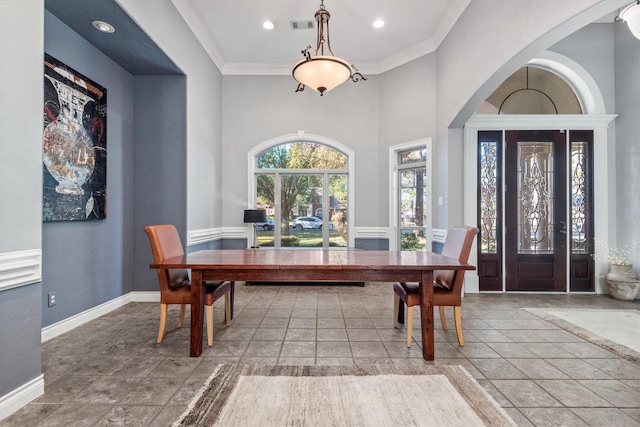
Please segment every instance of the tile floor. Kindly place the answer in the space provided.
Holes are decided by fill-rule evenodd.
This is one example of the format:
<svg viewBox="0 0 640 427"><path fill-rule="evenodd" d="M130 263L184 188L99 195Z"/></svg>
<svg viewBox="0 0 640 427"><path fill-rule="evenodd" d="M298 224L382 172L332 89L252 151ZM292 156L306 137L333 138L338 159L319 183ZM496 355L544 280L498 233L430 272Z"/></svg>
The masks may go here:
<svg viewBox="0 0 640 427"><path fill-rule="evenodd" d="M405 331L392 328L392 292L389 283L372 283L363 288L355 286L246 286L240 282L237 286L235 319L229 329L223 325L221 301L215 304L214 346L205 347L201 358L189 358L189 328L177 329L178 306L171 308L164 342L156 344L159 310L157 303L132 303L43 344L42 361L45 383L45 394L3 421L0 426L80 426L135 425L170 426L180 415L218 363L313 364L426 364L421 356L419 324L415 324L414 343L411 349L405 347ZM640 367L536 317L520 307L585 308L640 308L640 302L619 302L605 296L583 295L525 295L483 294L467 296L462 303L463 323L466 345L459 348L451 317L449 331L443 331L436 318L436 364L458 364L464 366L494 397L520 426L640 426Z"/></svg>

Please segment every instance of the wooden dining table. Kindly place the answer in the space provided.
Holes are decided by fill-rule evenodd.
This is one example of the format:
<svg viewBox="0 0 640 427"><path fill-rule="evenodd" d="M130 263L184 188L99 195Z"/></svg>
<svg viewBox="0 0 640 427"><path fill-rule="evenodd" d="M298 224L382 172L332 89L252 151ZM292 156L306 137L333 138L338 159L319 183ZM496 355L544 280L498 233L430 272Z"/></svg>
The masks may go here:
<svg viewBox="0 0 640 427"><path fill-rule="evenodd" d="M434 270L474 270L474 266L431 252L362 250L352 249L282 249L210 250L195 251L178 257L168 258L150 265L154 269L191 269L191 321L190 356L197 357L202 353L203 322L205 291L204 281L320 282L324 281L337 282L395 281L420 283L420 299L423 357L427 360L434 360L434 324L432 299Z"/></svg>

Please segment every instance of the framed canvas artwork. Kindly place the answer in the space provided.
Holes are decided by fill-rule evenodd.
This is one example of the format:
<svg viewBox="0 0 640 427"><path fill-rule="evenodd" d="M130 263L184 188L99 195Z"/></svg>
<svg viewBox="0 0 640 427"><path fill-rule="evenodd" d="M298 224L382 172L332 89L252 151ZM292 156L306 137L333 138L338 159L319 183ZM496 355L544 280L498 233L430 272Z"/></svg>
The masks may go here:
<svg viewBox="0 0 640 427"><path fill-rule="evenodd" d="M106 218L107 117L107 98L106 89L47 54L45 54L44 69L43 152L43 221L61 221L94 220Z"/></svg>

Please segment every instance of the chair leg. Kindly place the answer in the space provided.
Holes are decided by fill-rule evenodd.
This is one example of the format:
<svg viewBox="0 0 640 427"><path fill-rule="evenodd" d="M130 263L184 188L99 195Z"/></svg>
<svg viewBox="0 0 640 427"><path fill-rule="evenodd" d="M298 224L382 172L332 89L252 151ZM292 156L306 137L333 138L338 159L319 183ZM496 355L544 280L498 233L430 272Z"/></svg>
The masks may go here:
<svg viewBox="0 0 640 427"><path fill-rule="evenodd" d="M181 304L179 319L178 324L178 328L180 328L182 327L186 309L186 304Z"/></svg>
<svg viewBox="0 0 640 427"><path fill-rule="evenodd" d="M394 309L393 318L394 326L395 328L399 328L401 326L399 322L398 323L399 304L401 303L400 299L397 294L394 293Z"/></svg>
<svg viewBox="0 0 640 427"><path fill-rule="evenodd" d="M413 316L413 307L411 307L407 306L407 323L406 327L407 331L407 347L410 348L411 346L412 338Z"/></svg>
<svg viewBox="0 0 640 427"><path fill-rule="evenodd" d="M456 330L458 341L460 346L464 346L464 342L462 330L461 317L461 307L459 306L454 306L454 317Z"/></svg>
<svg viewBox="0 0 640 427"><path fill-rule="evenodd" d="M207 331L207 336L208 346L211 347L213 342L213 307L212 305L209 305L205 306L205 312Z"/></svg>
<svg viewBox="0 0 640 427"><path fill-rule="evenodd" d="M158 335L157 339L157 343L161 343L163 339L166 324L167 310L167 304L160 303L160 322Z"/></svg>
<svg viewBox="0 0 640 427"><path fill-rule="evenodd" d="M447 330L447 326L445 313L444 306L439 306L439 310L441 321L441 325L442 323L443 330Z"/></svg>
<svg viewBox="0 0 640 427"><path fill-rule="evenodd" d="M225 296L225 316L226 326L229 326L230 324L230 297L229 293L226 293Z"/></svg>

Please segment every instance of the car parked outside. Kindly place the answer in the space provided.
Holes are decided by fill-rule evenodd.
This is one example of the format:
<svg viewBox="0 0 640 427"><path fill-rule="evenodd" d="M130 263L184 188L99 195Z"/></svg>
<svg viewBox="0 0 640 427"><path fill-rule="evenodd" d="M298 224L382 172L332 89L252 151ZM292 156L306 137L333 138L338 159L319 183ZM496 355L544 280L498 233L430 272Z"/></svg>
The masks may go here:
<svg viewBox="0 0 640 427"><path fill-rule="evenodd" d="M322 225L322 220L316 217L306 216L296 217L292 222L292 227L299 230L308 229L321 229Z"/></svg>
<svg viewBox="0 0 640 427"><path fill-rule="evenodd" d="M275 223L273 219L269 218L268 217L266 222L260 222L256 223L256 225L257 229L266 230L273 230L275 226Z"/></svg>

